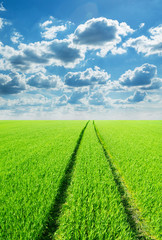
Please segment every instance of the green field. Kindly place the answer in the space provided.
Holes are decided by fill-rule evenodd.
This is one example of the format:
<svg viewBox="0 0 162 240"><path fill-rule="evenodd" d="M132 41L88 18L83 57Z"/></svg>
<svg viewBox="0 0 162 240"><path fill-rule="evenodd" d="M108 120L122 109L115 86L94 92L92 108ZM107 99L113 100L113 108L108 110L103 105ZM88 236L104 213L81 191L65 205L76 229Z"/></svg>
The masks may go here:
<svg viewBox="0 0 162 240"><path fill-rule="evenodd" d="M136 239L161 239L161 170L162 148L162 121L38 121L0 121L0 240L15 240L72 239L103 239L119 239L123 240Z"/></svg>

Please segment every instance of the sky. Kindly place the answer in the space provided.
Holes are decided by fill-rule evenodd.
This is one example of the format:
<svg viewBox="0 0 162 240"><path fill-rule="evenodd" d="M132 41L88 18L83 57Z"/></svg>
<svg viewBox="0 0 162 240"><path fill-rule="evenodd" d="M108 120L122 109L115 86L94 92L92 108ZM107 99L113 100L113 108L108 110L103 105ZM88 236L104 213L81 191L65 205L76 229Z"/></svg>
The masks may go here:
<svg viewBox="0 0 162 240"><path fill-rule="evenodd" d="M162 0L96 0L92 1L78 0L13 0L4 0L0 5L0 120L11 119L21 120L26 119L72 120L89 119L122 120L126 119L131 120L158 120L162 118Z"/></svg>

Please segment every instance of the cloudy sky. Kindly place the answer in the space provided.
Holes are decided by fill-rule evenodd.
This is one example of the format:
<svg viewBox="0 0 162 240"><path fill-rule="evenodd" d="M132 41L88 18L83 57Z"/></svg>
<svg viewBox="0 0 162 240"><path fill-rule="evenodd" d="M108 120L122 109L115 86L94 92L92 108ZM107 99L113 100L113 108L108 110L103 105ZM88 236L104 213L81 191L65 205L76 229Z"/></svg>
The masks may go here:
<svg viewBox="0 0 162 240"><path fill-rule="evenodd" d="M162 0L95 0L91 1L83 0L27 0L4 0L0 5L0 119L162 119L162 19L161 15L162 9Z"/></svg>

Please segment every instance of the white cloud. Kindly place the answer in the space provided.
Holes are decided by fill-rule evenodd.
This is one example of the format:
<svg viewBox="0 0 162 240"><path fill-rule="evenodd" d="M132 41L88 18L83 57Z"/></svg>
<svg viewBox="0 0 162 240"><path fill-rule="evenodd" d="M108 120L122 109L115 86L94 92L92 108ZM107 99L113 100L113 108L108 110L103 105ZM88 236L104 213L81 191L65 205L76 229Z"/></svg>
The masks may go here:
<svg viewBox="0 0 162 240"><path fill-rule="evenodd" d="M4 69L4 63L9 71L14 69L22 72L31 73L40 72L45 72L45 66L63 66L66 68L73 68L84 59L85 55L84 51L73 46L70 41L66 39L62 40L57 39L52 41L44 41L27 44L22 44L24 43L19 44L17 51L13 48L0 42L0 53L3 58L3 64L0 69Z"/></svg>
<svg viewBox="0 0 162 240"><path fill-rule="evenodd" d="M144 101L144 100L146 96L146 92L136 91L133 96L129 97L127 100L127 102L133 103L137 103L143 101Z"/></svg>
<svg viewBox="0 0 162 240"><path fill-rule="evenodd" d="M94 105L98 106L101 105L105 105L106 104L106 100L104 96L103 97L103 93L98 91L98 92L93 93L89 98L89 103L90 105Z"/></svg>
<svg viewBox="0 0 162 240"><path fill-rule="evenodd" d="M7 99L0 98L0 110L11 110L15 112L15 113L19 112L23 112L28 111L33 107L37 107L41 106L48 107L51 105L52 105L52 100L51 100L44 96L40 94L31 95L31 94L28 96L21 96L17 99Z"/></svg>
<svg viewBox="0 0 162 240"><path fill-rule="evenodd" d="M140 88L143 90L157 90L161 88L162 86L162 78L155 78L153 79L152 79L150 84L146 86Z"/></svg>
<svg viewBox="0 0 162 240"><path fill-rule="evenodd" d="M3 25L3 18L0 18L0 29L2 29Z"/></svg>
<svg viewBox="0 0 162 240"><path fill-rule="evenodd" d="M60 25L62 26L56 26L46 27L44 32L41 32L41 36L46 39L52 39L56 38L58 32L64 31L68 28L64 25Z"/></svg>
<svg viewBox="0 0 162 240"><path fill-rule="evenodd" d="M113 55L122 54L126 53L126 49L124 49L120 47L118 48L114 47L111 51L111 52ZM102 49L101 51L101 57L102 55ZM103 55L104 57L104 54Z"/></svg>
<svg viewBox="0 0 162 240"><path fill-rule="evenodd" d="M56 106L58 106L58 107L67 105L68 101L68 97L64 94L62 96L58 98L56 102Z"/></svg>
<svg viewBox="0 0 162 240"><path fill-rule="evenodd" d="M129 33L133 33L135 31L129 27L125 22L120 23L116 20L109 19L102 17L98 18L94 18L89 20L85 23L78 26L74 33L75 34L70 35L70 37L73 41L75 44L86 47L88 49L100 50L97 54L103 57L110 51L114 54L121 54L125 52L125 50L121 49L123 48L117 49L117 45L122 41L121 36L125 36Z"/></svg>
<svg viewBox="0 0 162 240"><path fill-rule="evenodd" d="M10 73L9 75L1 74L0 75L0 94L4 95L11 94L15 94L19 93L24 90L26 89L25 78L25 76L21 74L17 73Z"/></svg>
<svg viewBox="0 0 162 240"><path fill-rule="evenodd" d="M1 41L0 44L0 53L4 58L8 58L12 56L13 55L18 53L18 51L14 49L14 48L7 45L4 45Z"/></svg>
<svg viewBox="0 0 162 240"><path fill-rule="evenodd" d="M68 103L73 104L82 104L81 99L83 99L86 94L87 96L88 92L84 90L79 90L77 91L73 91L72 94L68 100Z"/></svg>
<svg viewBox="0 0 162 240"><path fill-rule="evenodd" d="M61 84L61 80L59 76L53 75L47 75L47 76L42 73L38 73L34 75L32 75L32 76L28 78L27 84L33 87L40 88L50 89L51 88L62 88L60 87L64 84Z"/></svg>
<svg viewBox="0 0 162 240"><path fill-rule="evenodd" d="M150 38L147 37L143 35L139 37L135 38L131 38L124 43L123 46L123 47L128 48L126 47L131 47L135 49L138 53L142 53L146 55L144 56L148 56L156 54L160 56L162 55L162 25L160 25L154 28L149 29L150 34Z"/></svg>
<svg viewBox="0 0 162 240"><path fill-rule="evenodd" d="M144 92L138 90L134 92L134 94L129 97L127 97L127 98L123 100L124 99L119 99L112 101L115 103L113 104L117 104L121 105L119 104L125 104L123 105L128 104L135 104L140 103L144 101L147 95L147 94L148 93Z"/></svg>
<svg viewBox="0 0 162 240"><path fill-rule="evenodd" d="M151 65L151 64L146 63L141 66L134 69L133 71L131 70L126 71L119 79L119 83L124 86L130 87L137 86L149 85L150 84L152 79L154 78L157 73L157 69L155 65Z"/></svg>
<svg viewBox="0 0 162 240"><path fill-rule="evenodd" d="M41 33L42 38L44 38L50 40L56 38L58 33L67 30L68 26L72 25L71 24L71 22L69 21L64 22L55 18L51 16L50 19L40 24L40 28L41 27L43 31Z"/></svg>
<svg viewBox="0 0 162 240"><path fill-rule="evenodd" d="M139 26L140 29L144 27L145 25L145 23L141 23Z"/></svg>
<svg viewBox="0 0 162 240"><path fill-rule="evenodd" d="M149 96L150 95L147 95L147 99L148 103L154 103L158 104L156 105L159 106L157 105L162 106L162 95L160 92L160 95L156 94L153 94Z"/></svg>
<svg viewBox="0 0 162 240"><path fill-rule="evenodd" d="M11 78L7 75L0 73L0 86L1 84L5 84L10 81L11 81Z"/></svg>
<svg viewBox="0 0 162 240"><path fill-rule="evenodd" d="M1 2L0 5L0 11L6 11L5 7L3 6L3 2Z"/></svg>
<svg viewBox="0 0 162 240"><path fill-rule="evenodd" d="M1 29L6 25L10 25L10 22L9 22L5 19L4 18L0 18L0 29Z"/></svg>
<svg viewBox="0 0 162 240"><path fill-rule="evenodd" d="M82 72L68 72L65 76L65 84L72 87L79 87L90 86L98 84L103 85L101 84L106 84L107 80L111 77L110 76L105 70L101 70L99 67L95 66L94 70L91 68L89 68Z"/></svg>
<svg viewBox="0 0 162 240"><path fill-rule="evenodd" d="M20 43L20 39L23 39L23 36L18 32L14 32L11 37L11 41L16 44L19 43Z"/></svg>
<svg viewBox="0 0 162 240"><path fill-rule="evenodd" d="M52 20L48 20L46 21L41 24L40 25L41 28L44 28L53 23L53 21Z"/></svg>

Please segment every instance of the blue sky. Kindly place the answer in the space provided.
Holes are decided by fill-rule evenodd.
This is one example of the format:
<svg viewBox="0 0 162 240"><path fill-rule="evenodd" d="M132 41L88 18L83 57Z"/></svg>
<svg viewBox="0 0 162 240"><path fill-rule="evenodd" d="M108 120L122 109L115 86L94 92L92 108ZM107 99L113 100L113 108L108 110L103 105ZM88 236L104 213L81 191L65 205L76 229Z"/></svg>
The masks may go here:
<svg viewBox="0 0 162 240"><path fill-rule="evenodd" d="M0 3L0 119L162 119L162 20L161 16L162 4L161 0L110 0L97 0L93 1L77 0L61 1L39 0L6 0Z"/></svg>

